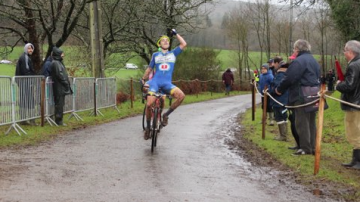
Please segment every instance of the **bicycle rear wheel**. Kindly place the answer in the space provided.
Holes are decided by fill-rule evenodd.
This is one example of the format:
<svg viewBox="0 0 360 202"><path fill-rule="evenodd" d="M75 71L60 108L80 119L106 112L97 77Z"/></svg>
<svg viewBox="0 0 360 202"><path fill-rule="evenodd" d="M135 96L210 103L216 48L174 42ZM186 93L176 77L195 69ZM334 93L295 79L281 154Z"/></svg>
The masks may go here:
<svg viewBox="0 0 360 202"><path fill-rule="evenodd" d="M146 110L147 106L145 103L143 112L142 125L144 131L146 128L146 124L145 126L146 122Z"/></svg>
<svg viewBox="0 0 360 202"><path fill-rule="evenodd" d="M156 108L155 107L154 112L152 123L152 127L151 134L152 132L152 137L151 152L153 153L155 146L156 148L157 140L158 124L158 108Z"/></svg>

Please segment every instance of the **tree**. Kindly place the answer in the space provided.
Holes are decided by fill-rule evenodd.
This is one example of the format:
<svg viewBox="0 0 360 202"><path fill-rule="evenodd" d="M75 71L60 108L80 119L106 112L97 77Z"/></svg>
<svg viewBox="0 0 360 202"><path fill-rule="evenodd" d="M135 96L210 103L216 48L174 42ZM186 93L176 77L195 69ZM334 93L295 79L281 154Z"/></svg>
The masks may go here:
<svg viewBox="0 0 360 202"><path fill-rule="evenodd" d="M249 44L248 41L250 32L249 15L249 11L238 7L230 11L229 16L228 22L226 28L227 32L227 36L230 38L233 43L233 48L235 48L239 76L241 81L243 77L242 73L245 68L249 74L244 76L250 78L250 73L248 59Z"/></svg>
<svg viewBox="0 0 360 202"><path fill-rule="evenodd" d="M316 28L318 29L320 36L320 40L315 40L315 42L317 41L319 42L318 45L320 47L321 59L322 73L325 74L326 70L325 65L326 67L326 60L325 58L328 53L326 51L328 46L327 37L327 30L330 25L329 14L330 16L329 9L327 6L327 4L321 3L319 9L315 10L314 14L316 21Z"/></svg>
<svg viewBox="0 0 360 202"><path fill-rule="evenodd" d="M170 35L169 29L175 28L181 33L191 33L195 31L206 24L211 25L211 21L206 21L206 17L209 11L201 8L202 5L211 4L212 0L134 0L130 1L126 0L109 0L102 2L103 16L103 40L105 57L109 57L115 53L120 53L124 54L135 53L144 59L145 63L149 63L153 52L157 51L157 41L160 35ZM88 30L87 13L84 13L83 20L80 21L79 28L76 33L76 37L88 44L87 31ZM174 47L172 39L170 44ZM199 19L201 19L202 24L199 24ZM125 62L131 55L125 58Z"/></svg>
<svg viewBox="0 0 360 202"><path fill-rule="evenodd" d="M342 33L343 37L346 41L351 39L360 40L360 15L359 11L360 7L360 2L356 0L327 0L330 6L332 13L331 17L332 17L336 24L338 29Z"/></svg>
<svg viewBox="0 0 360 202"><path fill-rule="evenodd" d="M8 37L13 38L12 48L19 44L19 42L30 42L34 45L35 50L32 56L32 60L37 71L41 69L42 60L41 55L42 55L40 47L42 47L42 43L46 40L48 44L48 48L46 52L46 58L50 55L53 46L61 47L69 37L76 26L80 15L84 10L87 4L94 0L81 0L77 1L73 0L68 1L64 0L54 0L50 1L44 0L10 0L12 1L0 0L0 17L8 22L0 27L1 34L4 34Z"/></svg>
<svg viewBox="0 0 360 202"><path fill-rule="evenodd" d="M269 0L256 0L256 3L252 4L248 2L248 8L249 12L248 13L250 17L250 21L252 22L253 30L255 30L259 45L261 57L259 63L260 61L259 67L262 63L263 57L263 51L265 50L267 58L270 58L271 48L271 37L270 39L271 34L270 25L272 21L272 19Z"/></svg>
<svg viewBox="0 0 360 202"><path fill-rule="evenodd" d="M218 52L214 51L213 49L201 48L195 49L189 49L185 51L177 57L176 67L174 70L173 79L176 80L182 79L185 80L189 80L198 79L203 81L213 79L218 79L219 73L219 62L217 59Z"/></svg>
<svg viewBox="0 0 360 202"><path fill-rule="evenodd" d="M287 14L282 13L281 12L276 20L274 20L272 27L272 33L271 31L272 37L272 43L277 46L277 51L279 55L283 53L289 53L288 46L289 48L289 19Z"/></svg>
<svg viewBox="0 0 360 202"><path fill-rule="evenodd" d="M360 2L357 0L324 0L319 3L327 2L330 7L331 11L331 18L335 21L337 28L343 35L343 39L347 41L351 39L360 40L360 13L358 12L360 7ZM297 6L305 4L309 6L317 4L319 0L293 0L294 6ZM283 0L283 2L288 2L291 0Z"/></svg>

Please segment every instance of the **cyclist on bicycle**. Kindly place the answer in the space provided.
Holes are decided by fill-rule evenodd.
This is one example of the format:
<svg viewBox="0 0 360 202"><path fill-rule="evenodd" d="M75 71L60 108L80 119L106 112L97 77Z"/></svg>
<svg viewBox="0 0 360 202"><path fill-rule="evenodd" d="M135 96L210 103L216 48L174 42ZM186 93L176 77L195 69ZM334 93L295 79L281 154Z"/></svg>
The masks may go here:
<svg viewBox="0 0 360 202"><path fill-rule="evenodd" d="M154 70L150 72L148 79L149 80L142 85L143 99L147 100L147 98L149 94L149 82L153 77L155 74L155 70ZM166 95L165 95L160 99L162 99L161 106L160 105L161 109L161 111L164 107L164 106ZM163 93L161 89L159 89L158 93ZM142 83L143 82L142 80L144 79L141 79Z"/></svg>
<svg viewBox="0 0 360 202"><path fill-rule="evenodd" d="M168 111L164 113L162 118L163 120L161 125L166 126L168 123L168 118L171 113L181 104L185 97L185 95L182 90L175 86L172 82L172 76L177 56L183 51L187 44L184 39L177 33L175 29L172 29L172 34L176 36L176 37L181 44L173 50L169 51L170 45L170 38L165 35L161 36L157 43L160 49L160 51L153 54L149 65L144 74L142 79L144 84L150 73L155 67L156 73L152 79L146 83L150 84L149 85L149 95L153 94L159 91L160 87L165 93L169 94L177 100L172 103ZM148 96L147 101L146 120L147 126L144 132L144 139L147 140L150 135L151 108L151 106L154 102L156 98L153 96Z"/></svg>

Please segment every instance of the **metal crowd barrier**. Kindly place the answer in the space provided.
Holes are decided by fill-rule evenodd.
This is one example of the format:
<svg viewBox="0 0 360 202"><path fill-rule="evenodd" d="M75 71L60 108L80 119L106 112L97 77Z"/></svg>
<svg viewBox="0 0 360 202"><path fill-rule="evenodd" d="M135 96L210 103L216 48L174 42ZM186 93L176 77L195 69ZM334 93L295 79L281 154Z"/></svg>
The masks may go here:
<svg viewBox="0 0 360 202"><path fill-rule="evenodd" d="M51 77L47 77L45 81L45 119L51 126L53 125L57 125L53 119L50 117L54 116L55 112L55 104L53 94L53 82Z"/></svg>
<svg viewBox="0 0 360 202"><path fill-rule="evenodd" d="M94 108L94 94L95 96L94 90L94 86L95 78L91 77L89 78L74 78L73 85L73 97L72 95L73 101L73 108L72 113L69 119L73 116L78 120L84 120L76 113L82 111L93 110Z"/></svg>
<svg viewBox="0 0 360 202"><path fill-rule="evenodd" d="M13 129L20 135L22 133L27 134L18 124L41 117L41 99L43 95L44 102L44 119L51 125L57 125L52 117L55 113L55 106L53 94L53 82L50 76L44 79L44 76L18 76L14 77L0 76L0 126L7 125L11 125L5 134L7 134ZM78 120L83 120L76 112L91 110L92 113L96 111L103 116L99 109L114 107L120 114L120 112L116 105L116 99L117 87L115 78L99 78L95 80L95 78L75 78L69 77L70 83L73 89L73 96L65 96L64 113L71 113L69 119L73 116ZM45 90L42 96L41 87L43 78L45 83Z"/></svg>
<svg viewBox="0 0 360 202"><path fill-rule="evenodd" d="M96 112L103 116L103 115L100 111L100 109L111 107L114 107L120 114L120 112L116 105L116 95L117 91L116 80L115 78L97 78L95 82L95 95L96 99L95 106Z"/></svg>
<svg viewBox="0 0 360 202"><path fill-rule="evenodd" d="M8 130L5 134L8 134L12 128L20 135L20 133L18 129L25 134L27 134L18 124L18 123L27 121L41 117L41 82L44 77L42 76L16 76L12 78L11 89L12 87L12 124Z"/></svg>
<svg viewBox="0 0 360 202"><path fill-rule="evenodd" d="M11 77L0 76L0 87L1 85L0 92L0 126L5 125L11 124L13 120L12 119L12 105L11 80L12 82Z"/></svg>
<svg viewBox="0 0 360 202"><path fill-rule="evenodd" d="M67 95L66 97L65 95L65 99L64 110L63 108L64 112L63 112L64 114L68 113L72 113L73 111L73 95ZM74 79L73 77L69 77L69 80L71 88L73 88Z"/></svg>

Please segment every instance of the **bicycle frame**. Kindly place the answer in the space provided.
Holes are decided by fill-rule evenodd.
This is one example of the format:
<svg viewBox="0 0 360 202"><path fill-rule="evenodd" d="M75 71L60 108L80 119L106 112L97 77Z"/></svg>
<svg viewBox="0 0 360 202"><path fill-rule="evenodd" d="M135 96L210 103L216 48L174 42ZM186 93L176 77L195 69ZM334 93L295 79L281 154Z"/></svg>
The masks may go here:
<svg viewBox="0 0 360 202"><path fill-rule="evenodd" d="M161 121L162 106L164 101L162 93L157 93L151 96L155 96L156 98L153 104L152 105L152 110L151 108L152 114L151 119L154 120L155 115L157 120L155 126L153 122L153 124L152 128L155 130L160 131ZM154 112L158 111L157 112L157 113Z"/></svg>

